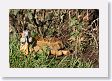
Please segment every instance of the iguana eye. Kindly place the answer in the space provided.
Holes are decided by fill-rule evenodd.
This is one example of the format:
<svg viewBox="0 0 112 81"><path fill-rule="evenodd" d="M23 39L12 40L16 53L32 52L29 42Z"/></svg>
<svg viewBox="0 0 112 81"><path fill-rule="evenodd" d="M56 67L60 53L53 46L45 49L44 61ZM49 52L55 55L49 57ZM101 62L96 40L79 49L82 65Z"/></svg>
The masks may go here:
<svg viewBox="0 0 112 81"><path fill-rule="evenodd" d="M26 42L22 42L23 46L25 43Z"/></svg>

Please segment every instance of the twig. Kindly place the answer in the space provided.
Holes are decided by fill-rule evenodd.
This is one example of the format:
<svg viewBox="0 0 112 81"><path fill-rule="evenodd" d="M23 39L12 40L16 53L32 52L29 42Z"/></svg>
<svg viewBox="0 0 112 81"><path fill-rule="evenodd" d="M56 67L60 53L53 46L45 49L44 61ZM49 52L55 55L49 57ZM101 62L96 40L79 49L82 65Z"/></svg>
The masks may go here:
<svg viewBox="0 0 112 81"><path fill-rule="evenodd" d="M96 19L92 21L92 23L87 27L91 27L95 22L99 20L99 18Z"/></svg>

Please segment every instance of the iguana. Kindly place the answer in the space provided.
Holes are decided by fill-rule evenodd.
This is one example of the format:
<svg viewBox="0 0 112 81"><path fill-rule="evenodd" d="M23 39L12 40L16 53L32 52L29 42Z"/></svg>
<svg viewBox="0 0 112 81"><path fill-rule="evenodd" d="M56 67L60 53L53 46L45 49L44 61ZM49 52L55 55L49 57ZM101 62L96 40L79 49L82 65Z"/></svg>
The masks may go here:
<svg viewBox="0 0 112 81"><path fill-rule="evenodd" d="M47 38L37 37L33 38L36 40L32 40L32 37L29 37L28 32L26 29L24 32L23 30L22 36L20 40L21 44L20 45L20 51L21 51L26 55L30 54L28 53L33 51L36 52L37 52L43 48L43 46L48 46L50 49L50 54L58 56L65 55L69 55L70 53L70 51L68 50L61 50L63 49L63 45L62 41L57 38L53 37L48 38L46 37ZM35 46L31 48L29 48L29 44L34 41L35 41Z"/></svg>

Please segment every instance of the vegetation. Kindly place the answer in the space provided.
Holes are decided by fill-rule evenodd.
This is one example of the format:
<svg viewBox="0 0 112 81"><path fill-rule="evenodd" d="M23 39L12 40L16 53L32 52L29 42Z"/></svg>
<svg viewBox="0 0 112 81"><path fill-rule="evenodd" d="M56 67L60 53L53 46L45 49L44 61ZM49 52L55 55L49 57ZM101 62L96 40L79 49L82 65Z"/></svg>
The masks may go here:
<svg viewBox="0 0 112 81"><path fill-rule="evenodd" d="M35 9L10 9L9 14L9 50L10 48L9 54L9 58L10 68L98 68L99 66L99 10L95 9L39 9L41 10ZM26 28L30 31L30 35L34 38L37 36L44 38L50 37L54 37L57 38L63 42L63 50L70 50L70 54L68 55L63 55L59 56L51 55L49 49L50 51L49 47L45 46L43 46L43 48L37 52L30 52L27 56L22 52L20 50L20 37L21 39L20 33L23 31L24 27L28 27ZM30 47L31 49L33 44L33 42Z"/></svg>

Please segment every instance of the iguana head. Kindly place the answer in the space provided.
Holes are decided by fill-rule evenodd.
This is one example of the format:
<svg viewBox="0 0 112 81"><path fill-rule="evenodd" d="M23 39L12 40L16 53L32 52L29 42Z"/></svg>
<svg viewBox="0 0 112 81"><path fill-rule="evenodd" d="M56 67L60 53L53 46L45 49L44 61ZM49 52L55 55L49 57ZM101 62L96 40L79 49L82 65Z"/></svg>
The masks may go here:
<svg viewBox="0 0 112 81"><path fill-rule="evenodd" d="M24 31L23 29L22 36L20 39L20 52L21 50L24 54L25 53L26 56L29 52L29 43L32 42L32 37L29 37L29 33L27 29L25 29Z"/></svg>

